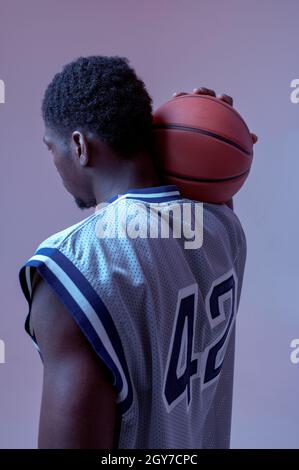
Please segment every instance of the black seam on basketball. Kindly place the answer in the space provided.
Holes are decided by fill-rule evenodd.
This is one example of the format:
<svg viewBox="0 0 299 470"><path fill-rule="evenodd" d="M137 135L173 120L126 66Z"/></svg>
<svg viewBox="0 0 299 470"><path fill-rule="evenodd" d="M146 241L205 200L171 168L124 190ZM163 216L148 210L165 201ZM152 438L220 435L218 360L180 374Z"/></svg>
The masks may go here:
<svg viewBox="0 0 299 470"><path fill-rule="evenodd" d="M154 124L154 129L173 129L181 131L189 131L199 133L203 135L209 136L216 139L226 143L236 148L244 153L249 156L252 156L252 152L249 152L246 150L240 145L234 142L229 139L212 132L203 129L191 127L192 126L187 126L176 124Z"/></svg>
<svg viewBox="0 0 299 470"><path fill-rule="evenodd" d="M165 175L167 176L171 176L181 180L186 180L196 182L205 182L209 183L210 182L215 183L219 183L234 180L242 177L249 173L250 170L247 170L241 174L230 177L213 179L211 178L198 178L183 176L179 175L175 173L171 172L165 170Z"/></svg>
<svg viewBox="0 0 299 470"><path fill-rule="evenodd" d="M236 115L238 116L245 126L249 133L250 133L249 129L247 125L247 124L243 118L234 107L233 107L219 98L209 95L189 94L180 96L172 98L176 100L182 98L195 98L208 99L213 98L213 102L214 101L223 106L227 109L228 109Z"/></svg>

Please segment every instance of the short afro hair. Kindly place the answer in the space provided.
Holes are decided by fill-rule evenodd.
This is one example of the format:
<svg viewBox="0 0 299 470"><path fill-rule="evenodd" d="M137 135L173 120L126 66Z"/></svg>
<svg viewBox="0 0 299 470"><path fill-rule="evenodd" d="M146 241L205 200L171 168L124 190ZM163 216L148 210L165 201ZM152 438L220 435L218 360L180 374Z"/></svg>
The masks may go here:
<svg viewBox="0 0 299 470"><path fill-rule="evenodd" d="M64 66L62 71L56 74L46 90L42 101L42 115L46 126L54 130L61 136L67 137L76 129L93 132L106 142L119 156L133 156L141 151L147 151L152 149L152 100L148 93L142 80L138 78L133 68L129 66L128 58L116 56L91 56L89 57L82 57Z"/></svg>

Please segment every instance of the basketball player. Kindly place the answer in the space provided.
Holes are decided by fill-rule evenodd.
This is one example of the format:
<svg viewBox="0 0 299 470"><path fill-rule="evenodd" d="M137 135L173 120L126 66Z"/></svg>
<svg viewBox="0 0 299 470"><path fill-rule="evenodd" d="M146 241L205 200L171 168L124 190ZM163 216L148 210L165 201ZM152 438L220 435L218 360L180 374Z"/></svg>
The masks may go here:
<svg viewBox="0 0 299 470"><path fill-rule="evenodd" d="M142 82L125 58L97 56L81 58L67 65L55 76L43 96L42 111L45 127L44 142L52 155L54 163L65 187L80 208L98 207L95 213L76 224L46 239L20 271L20 282L30 307L25 326L40 353L44 366L43 388L39 430L39 448L229 448L230 435L234 352L234 324L240 297L246 253L245 237L238 218L226 205L204 204L203 246L197 249L185 249L183 237L133 237L127 236L99 237L98 225L112 230L126 223L127 214L141 213L141 224L147 224L147 215L153 210L162 220L173 209L189 203L193 224L196 203L183 198L176 186L162 186L152 159L152 102ZM197 93L215 94L209 89L195 89ZM222 94L221 99L232 105L232 99Z"/></svg>

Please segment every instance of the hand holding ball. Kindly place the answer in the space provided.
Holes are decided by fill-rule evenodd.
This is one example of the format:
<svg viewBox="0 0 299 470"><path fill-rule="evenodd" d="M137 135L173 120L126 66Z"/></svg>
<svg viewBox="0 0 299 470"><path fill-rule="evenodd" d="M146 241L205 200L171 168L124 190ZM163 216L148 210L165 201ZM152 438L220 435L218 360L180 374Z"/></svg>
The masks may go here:
<svg viewBox="0 0 299 470"><path fill-rule="evenodd" d="M249 173L252 161L254 136L252 136L244 120L232 106L223 100L209 94L186 93L178 95L165 103L155 111L153 120L156 158L166 184L176 184L184 197L201 201L215 203L223 203L228 201L237 193L244 183Z"/></svg>

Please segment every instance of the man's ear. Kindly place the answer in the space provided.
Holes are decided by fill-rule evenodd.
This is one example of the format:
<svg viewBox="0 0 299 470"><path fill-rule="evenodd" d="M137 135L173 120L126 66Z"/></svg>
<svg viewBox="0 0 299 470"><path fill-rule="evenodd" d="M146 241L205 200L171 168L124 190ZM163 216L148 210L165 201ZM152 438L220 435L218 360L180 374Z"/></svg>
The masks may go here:
<svg viewBox="0 0 299 470"><path fill-rule="evenodd" d="M72 143L75 153L78 158L78 161L81 166L87 166L89 162L88 142L86 137L82 132L78 131L74 131L72 134Z"/></svg>

